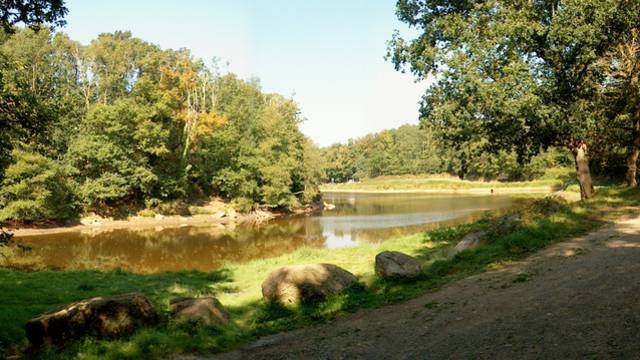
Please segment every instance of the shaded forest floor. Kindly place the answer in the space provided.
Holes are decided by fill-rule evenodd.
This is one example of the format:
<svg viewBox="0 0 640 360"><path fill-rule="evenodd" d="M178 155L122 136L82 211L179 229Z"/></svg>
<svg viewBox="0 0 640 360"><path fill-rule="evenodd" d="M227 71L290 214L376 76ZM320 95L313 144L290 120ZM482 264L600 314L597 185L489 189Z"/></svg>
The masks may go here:
<svg viewBox="0 0 640 360"><path fill-rule="evenodd" d="M640 350L640 261L640 208L627 208L637 215L626 216L588 235L553 245L523 260L511 263L503 267L454 282L437 291L400 304L365 310L324 324L263 338L241 350L206 359L459 359L620 358L636 358Z"/></svg>

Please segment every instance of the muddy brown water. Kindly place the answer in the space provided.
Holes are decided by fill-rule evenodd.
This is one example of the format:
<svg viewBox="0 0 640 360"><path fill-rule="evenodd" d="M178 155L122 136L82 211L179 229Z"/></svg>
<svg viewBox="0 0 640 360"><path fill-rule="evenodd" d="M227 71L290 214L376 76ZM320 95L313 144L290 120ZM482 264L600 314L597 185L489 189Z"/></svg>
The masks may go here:
<svg viewBox="0 0 640 360"><path fill-rule="evenodd" d="M354 246L365 243L374 243L455 223L473 220L488 211L499 211L514 206L518 199L511 196L442 195L405 193L395 194L324 193L325 201L337 205L334 210L310 216L285 217L260 225L241 224L233 228L220 226L190 226L169 228L117 229L93 229L86 231L19 237L19 241L33 248L32 254L41 258L42 262L50 267L70 269L98 269L105 270L119 268L129 271L145 273L186 270L212 271L229 262L243 262L285 254L302 247L335 248Z"/></svg>

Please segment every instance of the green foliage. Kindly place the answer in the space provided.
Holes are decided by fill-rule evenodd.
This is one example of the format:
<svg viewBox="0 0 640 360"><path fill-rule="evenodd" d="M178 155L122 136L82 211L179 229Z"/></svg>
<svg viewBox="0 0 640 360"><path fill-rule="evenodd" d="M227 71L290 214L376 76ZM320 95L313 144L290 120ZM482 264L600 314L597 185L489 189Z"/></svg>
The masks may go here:
<svg viewBox="0 0 640 360"><path fill-rule="evenodd" d="M165 50L135 37L129 32L102 34L85 47L61 33L54 34L47 30L16 29L14 34L2 34L0 44L0 182L7 167L16 160L11 156L11 149L27 147L36 153L44 154L65 169L72 189L81 209L124 215L144 207L173 201L183 203L212 196L222 196L239 204L246 210L261 206L288 208L316 199L322 174L318 151L299 130L299 109L293 101L276 94L263 94L257 80L244 81L231 74L220 76L214 66L208 67L185 50Z"/></svg>
<svg viewBox="0 0 640 360"><path fill-rule="evenodd" d="M73 218L77 215L74 207L75 203L68 185L66 175L60 165L54 161L36 153L19 150L14 150L13 155L15 162L7 168L0 192L0 220L13 220L30 221L43 219L48 220L61 220Z"/></svg>
<svg viewBox="0 0 640 360"><path fill-rule="evenodd" d="M45 23L49 23L55 26L62 26L66 24L64 17L69 10L64 5L64 0L11 0L9 1L3 1L0 7L0 26L2 26L3 30L9 32L13 31L13 24L23 23L37 29L41 25Z"/></svg>
<svg viewBox="0 0 640 360"><path fill-rule="evenodd" d="M297 205L299 201L294 194L300 192L311 198L317 194L319 180L321 174L311 168L310 162L317 161L317 155L313 155L315 149L299 130L299 110L294 102L281 96L261 94L257 83L241 81L234 76L225 76L218 80L217 110L225 120L225 124L203 138L202 142L209 145L201 160L194 165L194 172L205 174L200 163L208 169L218 169L211 176L210 184L228 198L235 198L242 208L252 207L256 204L265 204L275 207L292 207Z"/></svg>
<svg viewBox="0 0 640 360"><path fill-rule="evenodd" d="M336 144L323 149L327 181L345 182L351 179L373 178L378 176L431 174L448 173L463 178L493 180L532 180L543 175L547 168L566 165L567 152L552 148L539 154L526 164L518 163L517 153L508 151L487 152L478 144L461 148L449 147L437 137L433 126L404 125L397 129L387 130L350 141L346 144Z"/></svg>
<svg viewBox="0 0 640 360"><path fill-rule="evenodd" d="M603 113L598 107L597 94L603 78L597 64L612 49L638 24L640 9L637 1L607 0L516 1L508 2L492 0L480 2L399 0L396 8L400 20L416 28L419 36L407 41L396 32L389 44L388 55L398 70L409 69L419 80L434 77L435 81L423 98L421 113L423 122L435 127L439 137L456 150L477 149L481 152L515 152L519 164L527 163L532 157L550 146L562 146L574 151L599 138L598 131L602 129ZM590 172L581 164L581 186L590 187ZM462 158L462 173L474 159L468 151Z"/></svg>
<svg viewBox="0 0 640 360"><path fill-rule="evenodd" d="M73 174L78 184L78 195L84 204L90 209L98 208L102 205L114 205L125 200L133 200L151 195L153 189L159 180L150 165L153 160L162 156L168 151L165 146L168 131L164 129L153 109L139 105L132 101L120 100L111 105L98 105L91 109L82 123L79 136L70 143L67 159L73 170Z"/></svg>
<svg viewBox="0 0 640 360"><path fill-rule="evenodd" d="M0 228L0 247L4 247L8 246L12 244L14 240L13 239L14 234L11 233L2 228Z"/></svg>

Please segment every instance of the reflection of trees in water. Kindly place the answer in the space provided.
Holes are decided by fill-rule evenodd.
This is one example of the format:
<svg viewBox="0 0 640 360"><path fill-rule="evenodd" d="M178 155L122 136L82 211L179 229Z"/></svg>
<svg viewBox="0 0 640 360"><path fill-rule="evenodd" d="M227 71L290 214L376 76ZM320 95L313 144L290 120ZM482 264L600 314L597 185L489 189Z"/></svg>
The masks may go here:
<svg viewBox="0 0 640 360"><path fill-rule="evenodd" d="M366 194L330 193L326 200L337 205L336 210L325 214L330 215L364 215L397 214L425 212L443 212L465 210L481 208L502 208L510 206L513 202L514 198L506 196L446 195L437 195L416 193L412 194Z"/></svg>
<svg viewBox="0 0 640 360"><path fill-rule="evenodd" d="M353 240L362 243L375 243L380 242L386 239L395 238L432 230L439 228L478 220L485 215L481 212L473 213L467 216L451 220L424 224L389 228L375 229L353 229L348 232ZM336 231L337 235L341 236L346 234L346 232Z"/></svg>
<svg viewBox="0 0 640 360"><path fill-rule="evenodd" d="M42 257L46 265L63 268L86 268L109 269L118 267L135 272L153 272L191 269L207 271L222 267L225 262L244 262L254 259L272 257L291 252L303 246L320 247L326 245L321 222L311 215L275 220L259 226L241 225L234 229L218 226L194 226L173 228L113 229L86 232L54 234L24 238L23 242L34 247L34 253ZM340 212L330 212L326 215L337 216L353 210L358 215L370 213L383 214L423 211L425 206L440 207L435 197L405 196L399 200L394 195L381 199L358 197L350 204L347 198L340 203ZM454 223L473 220L483 215L476 214L452 221L427 224L377 229L348 229L344 230L324 228L339 236L345 235L358 242L377 242L385 239L407 235ZM472 208L488 208L495 207L510 199L494 200L475 197ZM440 211L458 211L460 206L456 205L454 210L444 207ZM463 203L468 199L462 198Z"/></svg>
<svg viewBox="0 0 640 360"><path fill-rule="evenodd" d="M224 262L241 262L259 258L278 256L304 246L322 247L323 243L319 225L308 218L303 218L298 221L291 221L280 224L269 224L265 226L238 227L235 232L211 227L190 227L165 229L158 231L154 229L126 230L119 229L92 235L76 233L58 234L28 238L29 242L43 258L46 265L64 268L95 268L104 270L118 268L136 272L153 272L192 269L207 271L221 267Z"/></svg>

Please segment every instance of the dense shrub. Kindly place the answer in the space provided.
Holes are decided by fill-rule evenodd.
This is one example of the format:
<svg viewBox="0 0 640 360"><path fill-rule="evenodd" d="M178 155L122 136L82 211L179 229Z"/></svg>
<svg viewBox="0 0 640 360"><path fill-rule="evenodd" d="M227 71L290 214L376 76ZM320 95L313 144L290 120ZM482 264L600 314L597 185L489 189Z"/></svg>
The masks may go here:
<svg viewBox="0 0 640 360"><path fill-rule="evenodd" d="M15 162L6 169L2 189L0 189L0 220L14 220L29 221L43 219L65 220L77 216L72 193L68 185L66 176L60 165L55 161L33 152L14 150L12 154Z"/></svg>

